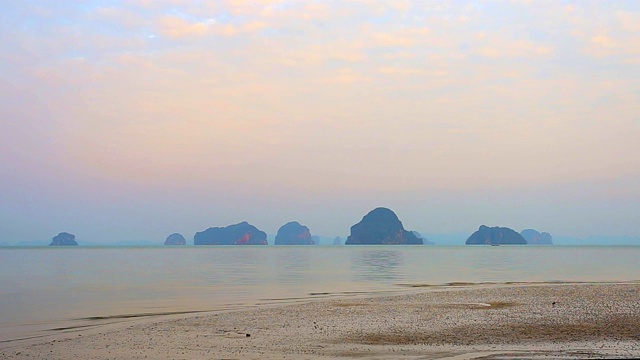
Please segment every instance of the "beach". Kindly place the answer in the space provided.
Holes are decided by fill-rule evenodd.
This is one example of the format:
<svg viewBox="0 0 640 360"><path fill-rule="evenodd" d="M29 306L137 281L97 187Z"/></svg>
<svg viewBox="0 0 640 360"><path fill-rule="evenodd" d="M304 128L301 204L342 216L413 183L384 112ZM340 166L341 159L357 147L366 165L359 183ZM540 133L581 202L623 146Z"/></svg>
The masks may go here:
<svg viewBox="0 0 640 360"><path fill-rule="evenodd" d="M408 293L390 296L357 296L235 311L157 316L93 327L64 329L49 337L4 343L0 347L0 358L7 359L321 359L441 359L580 358L631 358L640 356L640 283L604 283L450 284L446 286L407 285Z"/></svg>

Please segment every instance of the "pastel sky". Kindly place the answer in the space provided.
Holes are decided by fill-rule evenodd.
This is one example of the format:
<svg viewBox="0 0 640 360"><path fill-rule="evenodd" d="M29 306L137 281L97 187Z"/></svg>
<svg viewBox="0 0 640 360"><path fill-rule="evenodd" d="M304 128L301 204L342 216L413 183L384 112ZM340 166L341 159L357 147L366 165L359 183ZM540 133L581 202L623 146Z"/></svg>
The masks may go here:
<svg viewBox="0 0 640 360"><path fill-rule="evenodd" d="M554 234L581 237L591 235L640 236L640 1L403 1L167 0L75 1L39 0L0 2L0 243L48 239L64 230L75 234L79 241L162 240L170 233L179 232L188 237L211 226L224 226L246 220L272 235L287 221L297 220L310 227L312 234L348 236L349 228L377 205L394 209L407 228L431 233L472 232L481 224L507 226L519 230L531 227Z"/></svg>

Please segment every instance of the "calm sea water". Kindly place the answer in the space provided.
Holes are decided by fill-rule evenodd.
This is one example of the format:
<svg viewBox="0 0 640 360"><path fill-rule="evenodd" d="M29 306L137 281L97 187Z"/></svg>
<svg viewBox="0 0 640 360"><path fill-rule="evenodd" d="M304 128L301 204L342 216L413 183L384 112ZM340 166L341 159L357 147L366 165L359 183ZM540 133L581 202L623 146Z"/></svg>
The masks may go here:
<svg viewBox="0 0 640 360"><path fill-rule="evenodd" d="M0 248L0 344L9 340L46 335L61 327L84 326L100 321L124 321L119 316L251 307L281 302L307 301L314 298L409 290L406 284L437 285L454 282L567 281L640 281L640 247L549 247L515 246L483 247L394 246L316 247L212 246L207 247L91 248Z"/></svg>

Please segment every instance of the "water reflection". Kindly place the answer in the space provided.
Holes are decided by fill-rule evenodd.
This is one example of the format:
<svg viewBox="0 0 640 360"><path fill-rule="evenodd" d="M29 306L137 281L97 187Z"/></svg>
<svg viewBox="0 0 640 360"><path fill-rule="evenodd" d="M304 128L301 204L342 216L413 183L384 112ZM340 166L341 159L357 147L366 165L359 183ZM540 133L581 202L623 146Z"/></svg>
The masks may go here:
<svg viewBox="0 0 640 360"><path fill-rule="evenodd" d="M498 282L505 281L516 281L531 273L535 273L540 263L539 259L536 262L536 249L531 249L527 252L521 252L515 251L510 247L505 246L501 247L484 247L472 252L468 252L469 260L468 267L476 271L475 277L481 281L494 281Z"/></svg>
<svg viewBox="0 0 640 360"><path fill-rule="evenodd" d="M491 269L500 272L512 270L514 267L514 259L513 254L511 254L507 251L503 251L502 247L499 249L493 248L481 249L486 251L476 252L474 257L475 263L473 266L479 269Z"/></svg>
<svg viewBox="0 0 640 360"><path fill-rule="evenodd" d="M268 268L267 264L268 253L254 247L239 247L211 246L210 248L196 249L193 254L197 257L197 268L191 270L208 276L196 276L196 278L201 280L210 285L227 284L259 285L265 282L267 275L264 268Z"/></svg>
<svg viewBox="0 0 640 360"><path fill-rule="evenodd" d="M312 271L310 264L311 260L310 254L307 249L291 248L289 249L278 249L277 258L276 268L277 276L277 281L284 284L293 283L298 283L302 281L308 280L309 276Z"/></svg>
<svg viewBox="0 0 640 360"><path fill-rule="evenodd" d="M400 269L403 265L404 259L402 255L399 251L391 250L362 250L364 251L354 253L352 257L352 273L355 279L367 281L388 283L402 277Z"/></svg>

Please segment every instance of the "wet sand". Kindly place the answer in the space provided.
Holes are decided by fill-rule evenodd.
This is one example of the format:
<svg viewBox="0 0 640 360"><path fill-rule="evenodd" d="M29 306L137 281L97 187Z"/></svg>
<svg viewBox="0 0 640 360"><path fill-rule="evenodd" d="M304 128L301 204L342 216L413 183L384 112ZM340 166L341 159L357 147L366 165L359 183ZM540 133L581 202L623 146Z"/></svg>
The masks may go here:
<svg viewBox="0 0 640 360"><path fill-rule="evenodd" d="M0 344L0 359L315 359L438 359L593 358L627 358L640 357L640 283L605 284L599 283L578 284L508 284L482 285L460 284L443 288L415 287L410 294L391 296L355 297L228 312L170 315L89 328L59 330L53 337Z"/></svg>

